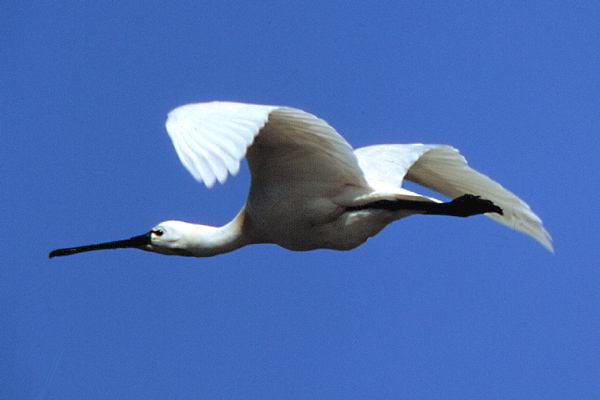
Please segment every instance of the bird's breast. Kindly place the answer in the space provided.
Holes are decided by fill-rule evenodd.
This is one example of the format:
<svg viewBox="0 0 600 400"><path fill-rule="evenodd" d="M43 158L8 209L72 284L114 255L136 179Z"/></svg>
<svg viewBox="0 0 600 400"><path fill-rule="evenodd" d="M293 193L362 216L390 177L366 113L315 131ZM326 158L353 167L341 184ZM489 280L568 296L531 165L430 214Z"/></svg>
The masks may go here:
<svg viewBox="0 0 600 400"><path fill-rule="evenodd" d="M348 250L357 247L376 234L395 219L389 211L375 210L353 210L349 212L347 208L334 204L330 199L312 199L308 201L300 201L282 201L278 203L272 203L268 208L261 204L248 203L246 207L248 234L257 243L272 243L287 249L297 251L304 251L318 249Z"/></svg>

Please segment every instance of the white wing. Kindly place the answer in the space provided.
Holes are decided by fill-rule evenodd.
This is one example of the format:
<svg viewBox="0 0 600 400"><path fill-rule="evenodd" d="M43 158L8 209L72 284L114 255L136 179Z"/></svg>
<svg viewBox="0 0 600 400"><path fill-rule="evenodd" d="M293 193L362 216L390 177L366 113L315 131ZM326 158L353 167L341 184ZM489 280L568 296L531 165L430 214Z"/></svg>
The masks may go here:
<svg viewBox="0 0 600 400"><path fill-rule="evenodd" d="M490 200L502 209L504 214L490 213L484 215L494 220L531 236L553 252L551 237L544 228L541 220L526 203L494 181L469 167L464 157L453 147L442 145L409 144L411 145L381 145L364 147L354 151L357 157L369 184L376 188L400 187L404 178L452 198L456 198L465 194L472 194Z"/></svg>
<svg viewBox="0 0 600 400"><path fill-rule="evenodd" d="M379 191L395 193L399 188L401 193L405 191L401 187L406 174L409 168L426 152L438 146L435 145L408 144L406 145L376 145L364 147L355 150L355 154L358 159L359 165L363 172L367 181L371 187Z"/></svg>
<svg viewBox="0 0 600 400"><path fill-rule="evenodd" d="M198 182L204 182L207 187L212 187L217 179L221 183L225 182L229 173L235 175L239 170L241 160L256 136L268 120L270 112L278 107L225 102L209 102L184 105L175 109L169 113L166 123L166 128L182 163Z"/></svg>
<svg viewBox="0 0 600 400"><path fill-rule="evenodd" d="M246 156L252 179L251 193L262 188L267 188L271 191L285 191L290 198L323 197L333 198L342 195L341 201L355 200L353 196L371 191L364 177L352 148L329 124L313 115L297 109L281 107L274 110L270 113L268 122L263 128L250 148Z"/></svg>
<svg viewBox="0 0 600 400"><path fill-rule="evenodd" d="M327 123L311 114L293 108L225 102L212 102L183 105L170 112L166 124L167 130L182 163L199 182L204 182L207 187L212 187L217 180L223 184L229 173L234 174L238 172L241 160L248 150L247 158L254 185L260 183L264 188L277 183L281 189L283 183L287 189L300 189L303 183L310 184L311 193L318 197L319 188L324 191L329 187L333 190L347 183L362 188L367 186L351 146Z"/></svg>

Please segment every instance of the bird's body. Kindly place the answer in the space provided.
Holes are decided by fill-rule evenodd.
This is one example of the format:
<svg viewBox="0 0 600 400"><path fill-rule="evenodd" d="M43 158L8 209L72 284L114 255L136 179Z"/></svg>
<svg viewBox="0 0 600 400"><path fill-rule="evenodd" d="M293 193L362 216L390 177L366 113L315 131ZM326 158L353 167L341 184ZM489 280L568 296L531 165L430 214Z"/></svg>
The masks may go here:
<svg viewBox="0 0 600 400"><path fill-rule="evenodd" d="M187 104L172 111L167 120L167 129L181 161L197 180L210 187L218 180L223 183L228 175L238 172L241 159L246 156L251 177L251 184L246 204L231 222L219 228L174 221L161 223L147 234L123 241L56 250L49 256L64 255L104 248L133 247L165 254L192 256L210 256L230 251L249 244L272 243L291 250L302 251L321 248L347 250L357 247L393 221L415 214L431 214L461 216L484 214L500 222L530 235L552 251L551 238L537 217L524 202L492 180L470 168L462 156L452 147L440 145L375 145L355 150L326 122L306 112L293 108L222 102ZM455 199L446 203L411 192L400 186L405 178Z"/></svg>
<svg viewBox="0 0 600 400"><path fill-rule="evenodd" d="M378 210L347 211L349 207L364 204L366 198L373 195L374 191L369 186L359 168L351 147L324 122L309 114L297 110L284 108L271 111L269 121L249 148L246 157L251 174L251 185L244 211L244 225L250 238L258 243L274 243L291 250L311 250L319 248L346 250L356 247L379 231L393 219Z"/></svg>

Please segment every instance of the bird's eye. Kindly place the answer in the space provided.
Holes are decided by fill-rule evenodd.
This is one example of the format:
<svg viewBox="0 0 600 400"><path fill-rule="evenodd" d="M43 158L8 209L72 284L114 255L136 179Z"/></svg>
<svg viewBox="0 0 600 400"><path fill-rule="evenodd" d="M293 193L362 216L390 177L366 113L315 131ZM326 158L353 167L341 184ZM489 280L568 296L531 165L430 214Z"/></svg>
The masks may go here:
<svg viewBox="0 0 600 400"><path fill-rule="evenodd" d="M152 232L157 236L162 236L164 234L164 230L161 228L155 228Z"/></svg>

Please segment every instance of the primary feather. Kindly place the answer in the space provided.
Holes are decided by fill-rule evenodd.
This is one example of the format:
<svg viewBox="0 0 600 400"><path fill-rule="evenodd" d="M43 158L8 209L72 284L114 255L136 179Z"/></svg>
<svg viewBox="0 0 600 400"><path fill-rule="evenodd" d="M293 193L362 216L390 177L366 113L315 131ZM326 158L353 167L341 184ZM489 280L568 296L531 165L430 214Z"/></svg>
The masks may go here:
<svg viewBox="0 0 600 400"><path fill-rule="evenodd" d="M177 108L169 113L166 124L167 130L182 163L198 182L204 182L207 187L212 187L217 179L221 183L225 182L229 172L234 175L238 172L241 160L256 136L269 118L269 113L278 107L225 102L189 104Z"/></svg>

